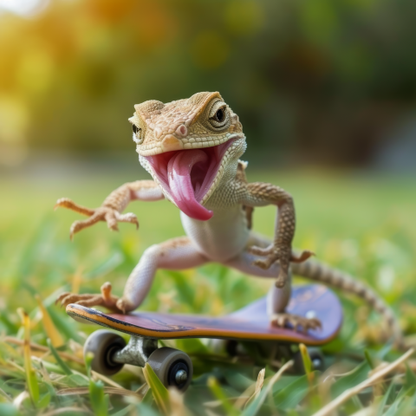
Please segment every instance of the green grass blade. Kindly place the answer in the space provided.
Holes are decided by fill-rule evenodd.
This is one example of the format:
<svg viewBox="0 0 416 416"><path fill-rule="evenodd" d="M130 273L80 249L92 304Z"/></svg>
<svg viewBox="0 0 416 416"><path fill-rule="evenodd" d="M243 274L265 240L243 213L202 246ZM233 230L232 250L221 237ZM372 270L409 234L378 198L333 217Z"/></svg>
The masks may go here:
<svg viewBox="0 0 416 416"><path fill-rule="evenodd" d="M91 378L89 385L90 398L91 402L91 406L96 416L108 416L108 397L104 393L104 384L100 381L95 382Z"/></svg>
<svg viewBox="0 0 416 416"><path fill-rule="evenodd" d="M309 381L312 381L313 377L312 366L312 362L307 348L302 342L299 346L305 372Z"/></svg>
<svg viewBox="0 0 416 416"><path fill-rule="evenodd" d="M373 369L375 368L374 362L373 362L372 358L369 353L368 350L365 350L364 353L365 358L370 368Z"/></svg>
<svg viewBox="0 0 416 416"><path fill-rule="evenodd" d="M392 390L394 385L394 383L391 383L387 391L384 395L382 400L379 405L378 411L376 416L382 416L386 405Z"/></svg>
<svg viewBox="0 0 416 416"><path fill-rule="evenodd" d="M272 391L274 385L277 381L283 374L287 370L293 367L293 360L290 360L281 367L271 378L263 388L259 395L251 402L241 414L241 416L255 416L260 409L262 405L266 399L267 395Z"/></svg>
<svg viewBox="0 0 416 416"><path fill-rule="evenodd" d="M309 390L310 386L309 376L315 377L313 372L308 376L307 374L298 378L293 382L281 390L274 394L274 399L276 407L282 410L286 410L295 409L298 404L305 398Z"/></svg>
<svg viewBox="0 0 416 416"><path fill-rule="evenodd" d="M72 373L72 371L61 358L56 350L53 345L51 340L48 337L47 342L47 343L51 352L58 364L66 375L71 375Z"/></svg>
<svg viewBox="0 0 416 416"><path fill-rule="evenodd" d="M208 378L208 385L211 391L214 395L221 403L227 415L232 416L238 416L238 411L232 405L227 396L223 391L217 380L213 377Z"/></svg>
<svg viewBox="0 0 416 416"><path fill-rule="evenodd" d="M143 369L143 373L147 383L151 390L156 403L162 412L166 415L170 415L170 409L169 392L157 376L154 371L147 362Z"/></svg>

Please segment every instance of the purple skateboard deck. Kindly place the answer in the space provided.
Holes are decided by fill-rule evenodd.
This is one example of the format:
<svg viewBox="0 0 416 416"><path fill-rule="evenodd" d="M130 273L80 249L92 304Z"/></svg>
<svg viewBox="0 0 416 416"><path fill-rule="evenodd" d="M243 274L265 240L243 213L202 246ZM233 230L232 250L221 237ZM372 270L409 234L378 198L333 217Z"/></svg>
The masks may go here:
<svg viewBox="0 0 416 416"><path fill-rule="evenodd" d="M334 293L324 286L320 285L295 286L286 312L306 317L314 317L320 320L323 329L310 330L306 333L300 332L290 328L279 328L270 324L266 309L266 298L264 297L233 313L218 317L210 317L199 315L170 314L153 312L135 312L127 315L119 314L108 314L75 304L68 305L66 310L69 315L78 321L85 322L90 322L129 334L158 339L199 338L211 338L241 340L268 340L293 342L297 343L302 342L308 345L322 345L333 339L338 333L342 324L342 310L340 302Z"/></svg>

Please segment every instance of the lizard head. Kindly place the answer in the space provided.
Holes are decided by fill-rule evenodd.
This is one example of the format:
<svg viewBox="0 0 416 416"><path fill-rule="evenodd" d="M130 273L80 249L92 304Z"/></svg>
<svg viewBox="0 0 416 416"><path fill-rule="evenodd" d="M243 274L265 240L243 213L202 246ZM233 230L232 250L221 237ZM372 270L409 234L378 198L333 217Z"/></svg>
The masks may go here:
<svg viewBox="0 0 416 416"><path fill-rule="evenodd" d="M181 209L189 217L200 220L208 220L213 214L204 205L215 190L227 177L236 173L239 157L244 153L246 146L245 138L238 117L224 101L218 92L200 92L188 98L164 104L160 101L152 100L136 105L134 115L129 119L133 129L133 139L136 144L136 150L139 155L139 161L161 187L166 197Z"/></svg>

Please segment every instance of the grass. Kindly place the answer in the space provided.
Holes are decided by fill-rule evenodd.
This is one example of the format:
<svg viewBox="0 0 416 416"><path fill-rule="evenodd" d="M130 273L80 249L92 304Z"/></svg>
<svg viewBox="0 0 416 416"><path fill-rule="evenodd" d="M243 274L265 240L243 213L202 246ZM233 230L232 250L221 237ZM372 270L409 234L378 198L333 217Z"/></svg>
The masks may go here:
<svg viewBox="0 0 416 416"><path fill-rule="evenodd" d="M132 178L110 173L91 174L84 178L0 178L1 211L0 220L0 333L0 415L67 414L128 415L132 414L217 415L312 415L334 400L339 415L379 415L414 414L416 407L416 363L412 357L396 362L404 354L379 341L383 323L363 303L340 293L345 311L345 322L338 338L323 348L329 367L324 373L308 371L304 376L291 373L291 362L279 363L259 359L254 348L248 356L231 359L220 353L214 353L210 344L204 340L169 341L165 344L187 351L194 361L195 373L193 383L184 396L172 391L163 391L153 378L150 370L128 367L111 379L92 374L82 359L82 343L95 327L77 323L53 303L57 294L64 291L96 292L104 281L111 281L116 294L121 294L125 280L145 248L152 244L183 234L176 209L169 202L134 203L128 208L139 216L140 230L125 224L120 224L120 233L110 233L102 223L77 235L72 244L68 237L69 226L78 216L74 213L61 210L53 212L52 208L57 198L67 196L86 206L97 207L111 190ZM278 183L293 194L297 209L297 229L295 247L312 249L320 259L366 280L393 308L399 317L409 345L415 344L416 246L416 186L412 178L376 177L319 172L286 172L274 173L258 171L250 174L250 179ZM159 271L142 309L219 315L235 310L266 293L271 281L255 279L211 263L200 269L181 272ZM275 210L269 207L255 210L255 230L272 236ZM395 362L386 374L381 373L389 362Z"/></svg>

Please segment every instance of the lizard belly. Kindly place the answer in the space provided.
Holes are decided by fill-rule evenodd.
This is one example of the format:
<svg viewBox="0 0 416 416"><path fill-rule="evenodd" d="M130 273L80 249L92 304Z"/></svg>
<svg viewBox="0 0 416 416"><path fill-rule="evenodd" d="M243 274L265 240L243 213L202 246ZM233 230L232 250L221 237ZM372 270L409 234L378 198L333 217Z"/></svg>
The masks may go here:
<svg viewBox="0 0 416 416"><path fill-rule="evenodd" d="M187 235L194 243L200 252L211 260L221 262L231 259L241 252L245 247L249 237L249 231L247 227L246 218L241 206L237 206L226 210L214 210L214 214L212 218L206 221L201 221L190 218L181 211L181 220L185 231Z"/></svg>

